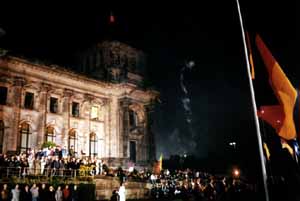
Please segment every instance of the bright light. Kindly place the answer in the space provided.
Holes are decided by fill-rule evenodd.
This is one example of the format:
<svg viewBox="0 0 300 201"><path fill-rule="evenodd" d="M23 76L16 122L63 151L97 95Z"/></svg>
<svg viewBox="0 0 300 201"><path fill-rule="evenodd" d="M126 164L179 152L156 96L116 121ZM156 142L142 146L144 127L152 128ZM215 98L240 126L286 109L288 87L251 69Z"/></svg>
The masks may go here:
<svg viewBox="0 0 300 201"><path fill-rule="evenodd" d="M194 67L195 63L194 61L190 61L187 63L187 67L191 69L192 68Z"/></svg>
<svg viewBox="0 0 300 201"><path fill-rule="evenodd" d="M233 173L234 175L234 176L238 177L240 174L239 170L237 169L235 169Z"/></svg>
<svg viewBox="0 0 300 201"><path fill-rule="evenodd" d="M134 168L135 167L129 167L128 171L131 172L133 172Z"/></svg>

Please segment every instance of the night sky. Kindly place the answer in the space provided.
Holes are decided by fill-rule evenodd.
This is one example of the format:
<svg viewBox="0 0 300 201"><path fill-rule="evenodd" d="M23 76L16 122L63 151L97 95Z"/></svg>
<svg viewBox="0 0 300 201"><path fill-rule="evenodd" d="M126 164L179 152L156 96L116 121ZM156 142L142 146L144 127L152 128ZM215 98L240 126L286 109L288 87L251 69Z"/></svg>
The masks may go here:
<svg viewBox="0 0 300 201"><path fill-rule="evenodd" d="M199 5L185 3L165 6L157 4L153 5L139 2L137 9L131 5L124 6L120 5L107 7L99 5L85 4L78 4L71 8L64 6L47 4L32 6L27 5L13 6L1 6L0 17L0 25L7 33L0 38L0 47L8 49L13 53L27 57L33 57L70 68L75 65L76 55L81 51L106 38L110 33L112 38L118 39L144 51L147 55L148 63L147 68L148 78L153 86L161 93L160 101L157 105L154 128L157 142L157 155L162 153L167 157L173 154L193 153L200 158L225 158L232 153L228 143L236 140L238 157L247 158L246 164L258 161L258 151L247 75L237 10L235 0L229 1L200 1ZM264 1L253 1L241 2L241 6L245 27L249 31L252 41L256 33L260 34L287 75L295 86L299 86L299 80L300 74L297 54L299 50L299 8L295 1L284 2ZM258 106L277 103L267 79L267 73L253 43L256 78L254 82L257 102ZM184 76L189 95L192 114L192 123L187 123L182 100L184 94L180 86L180 74L182 66L189 60L196 61L193 69L185 71ZM112 10L116 20L113 30L108 23L109 15Z"/></svg>

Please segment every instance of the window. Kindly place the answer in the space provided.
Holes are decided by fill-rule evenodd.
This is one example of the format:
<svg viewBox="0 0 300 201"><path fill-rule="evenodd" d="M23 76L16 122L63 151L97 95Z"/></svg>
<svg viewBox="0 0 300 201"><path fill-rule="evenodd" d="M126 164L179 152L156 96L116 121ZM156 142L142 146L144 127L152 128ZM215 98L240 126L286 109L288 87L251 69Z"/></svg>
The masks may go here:
<svg viewBox="0 0 300 201"><path fill-rule="evenodd" d="M31 137L30 128L29 124L24 122L24 123L21 124L20 127L21 144L20 150L21 152L26 151L30 148L31 142Z"/></svg>
<svg viewBox="0 0 300 201"><path fill-rule="evenodd" d="M136 162L136 142L134 141L130 141L130 161L135 162Z"/></svg>
<svg viewBox="0 0 300 201"><path fill-rule="evenodd" d="M75 117L79 117L79 103L75 102L72 102L72 116Z"/></svg>
<svg viewBox="0 0 300 201"><path fill-rule="evenodd" d="M129 121L130 127L137 127L138 123L138 120L136 112L132 110L130 110L129 113Z"/></svg>
<svg viewBox="0 0 300 201"><path fill-rule="evenodd" d="M30 92L26 92L25 97L24 107L27 109L33 109L34 107L34 94Z"/></svg>
<svg viewBox="0 0 300 201"><path fill-rule="evenodd" d="M57 113L58 111L58 99L53 97L50 97L50 112L53 113Z"/></svg>
<svg viewBox="0 0 300 201"><path fill-rule="evenodd" d="M97 156L98 151L97 150L97 138L96 133L92 132L91 134L90 132L90 147L89 152L90 150L90 156Z"/></svg>
<svg viewBox="0 0 300 201"><path fill-rule="evenodd" d="M0 87L0 105L6 105L7 97L7 87Z"/></svg>
<svg viewBox="0 0 300 201"><path fill-rule="evenodd" d="M94 120L99 120L99 108L96 106L92 106L91 111L91 119Z"/></svg>
<svg viewBox="0 0 300 201"><path fill-rule="evenodd" d="M0 122L0 153L2 153L3 146L4 140L3 142L4 138L4 123L1 119Z"/></svg>
<svg viewBox="0 0 300 201"><path fill-rule="evenodd" d="M56 135L55 137L54 127L50 126L49 125L46 129L46 141L49 142L55 142L55 139Z"/></svg>
<svg viewBox="0 0 300 201"><path fill-rule="evenodd" d="M69 139L68 143L69 149L69 153L71 156L75 156L76 151L77 147L77 136L76 131L75 129L71 129L69 132Z"/></svg>

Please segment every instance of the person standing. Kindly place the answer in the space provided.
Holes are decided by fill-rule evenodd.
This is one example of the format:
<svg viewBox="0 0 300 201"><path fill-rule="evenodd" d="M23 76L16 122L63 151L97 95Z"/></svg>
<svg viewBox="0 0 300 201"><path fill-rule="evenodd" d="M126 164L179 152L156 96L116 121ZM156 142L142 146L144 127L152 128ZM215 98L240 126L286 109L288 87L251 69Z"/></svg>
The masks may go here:
<svg viewBox="0 0 300 201"><path fill-rule="evenodd" d="M38 200L42 201L46 201L47 199L47 193L48 193L46 188L46 184L44 183L43 183L39 191L39 197L40 199Z"/></svg>
<svg viewBox="0 0 300 201"><path fill-rule="evenodd" d="M19 186L20 185L16 184L15 188L11 190L12 196L12 200L10 201L20 201L20 191Z"/></svg>
<svg viewBox="0 0 300 201"><path fill-rule="evenodd" d="M67 149L65 145L61 150L62 158L66 158L68 155Z"/></svg>
<svg viewBox="0 0 300 201"><path fill-rule="evenodd" d="M50 186L49 188L48 197L47 195L48 201L56 201L55 196L55 190L53 186Z"/></svg>
<svg viewBox="0 0 300 201"><path fill-rule="evenodd" d="M43 175L44 175L44 171L46 164L46 157L43 156L40 161L40 169L41 167L40 171L41 170L40 174Z"/></svg>
<svg viewBox="0 0 300 201"><path fill-rule="evenodd" d="M125 201L126 199L126 191L124 182L122 182L118 192L119 194L119 200L121 201Z"/></svg>
<svg viewBox="0 0 300 201"><path fill-rule="evenodd" d="M70 154L68 155L72 158L73 157L75 157L75 152L74 147L72 144L71 146L68 153Z"/></svg>
<svg viewBox="0 0 300 201"><path fill-rule="evenodd" d="M96 163L98 173L96 174L102 175L103 171L103 162L100 158L97 162L97 165Z"/></svg>
<svg viewBox="0 0 300 201"><path fill-rule="evenodd" d="M61 186L58 186L58 187L55 194L55 200L58 201L63 201L63 193L61 189Z"/></svg>
<svg viewBox="0 0 300 201"><path fill-rule="evenodd" d="M69 201L70 199L70 192L69 187L67 184L63 190L63 201Z"/></svg>
<svg viewBox="0 0 300 201"><path fill-rule="evenodd" d="M34 169L35 167L34 172L35 175L39 175L41 171L41 164L39 156L38 158L37 156L34 160Z"/></svg>
<svg viewBox="0 0 300 201"><path fill-rule="evenodd" d="M32 197L31 193L29 189L29 187L27 184L24 188L24 191L21 192L20 200L23 201L32 201Z"/></svg>
<svg viewBox="0 0 300 201"><path fill-rule="evenodd" d="M77 187L77 185L74 185L71 197L71 201L79 201L79 195Z"/></svg>
<svg viewBox="0 0 300 201"><path fill-rule="evenodd" d="M119 201L119 196L117 190L113 190L112 195L110 200L113 201Z"/></svg>
<svg viewBox="0 0 300 201"><path fill-rule="evenodd" d="M36 185L35 183L34 183L31 188L30 190L32 197L32 201L38 201L39 195L39 189Z"/></svg>
<svg viewBox="0 0 300 201"><path fill-rule="evenodd" d="M3 188L1 191L1 201L8 201L9 193L7 186L7 184L5 184L4 183Z"/></svg>

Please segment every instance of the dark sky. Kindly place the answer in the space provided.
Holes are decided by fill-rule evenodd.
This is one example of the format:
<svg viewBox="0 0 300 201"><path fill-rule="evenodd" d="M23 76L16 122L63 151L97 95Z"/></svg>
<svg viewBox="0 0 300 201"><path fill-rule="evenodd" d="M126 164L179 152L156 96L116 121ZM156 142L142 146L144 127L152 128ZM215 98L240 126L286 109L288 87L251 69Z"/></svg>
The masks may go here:
<svg viewBox="0 0 300 201"><path fill-rule="evenodd" d="M258 159L255 130L248 81L244 59L244 55L236 5L234 0L226 1L199 1L199 5L184 3L176 5L165 5L140 3L135 5L120 5L107 7L90 3L64 6L58 5L16 5L1 6L0 17L0 26L6 31L6 35L0 38L1 47L7 48L13 52L50 61L65 66L74 66L75 55L79 52L102 40L110 28L107 22L110 11L115 13L117 30L114 37L145 51L148 56L148 77L161 95L155 116L155 131L157 142L157 154L162 153L166 156L191 152L202 158L211 157L224 157L230 154L228 143L236 140L239 156L248 159L249 163ZM295 86L299 85L300 74L297 54L299 50L299 4L294 1L257 1L241 1L241 6L245 25L253 39L254 33L259 33L267 44ZM268 83L266 73L259 56L253 49L257 77L254 82L257 105L275 104L276 100ZM187 123L182 103L183 93L180 87L180 70L185 62L191 59L195 61L195 67L184 74L186 85L188 89L192 113L192 123Z"/></svg>

